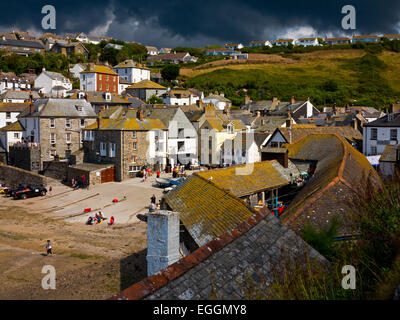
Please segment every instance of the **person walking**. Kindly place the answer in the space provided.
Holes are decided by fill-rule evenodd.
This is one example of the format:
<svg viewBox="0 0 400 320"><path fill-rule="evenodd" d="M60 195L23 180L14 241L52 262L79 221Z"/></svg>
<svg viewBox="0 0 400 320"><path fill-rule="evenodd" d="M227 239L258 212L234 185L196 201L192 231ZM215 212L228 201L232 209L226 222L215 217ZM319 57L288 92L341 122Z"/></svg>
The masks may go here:
<svg viewBox="0 0 400 320"><path fill-rule="evenodd" d="M157 174L157 178L160 178L160 170L158 169L156 173Z"/></svg>
<svg viewBox="0 0 400 320"><path fill-rule="evenodd" d="M156 196L153 194L151 198L151 203L156 204Z"/></svg>
<svg viewBox="0 0 400 320"><path fill-rule="evenodd" d="M51 185L49 188L49 195L52 196L52 193L53 189Z"/></svg>
<svg viewBox="0 0 400 320"><path fill-rule="evenodd" d="M47 255L53 255L52 248L52 246L50 240L47 240L46 247Z"/></svg>

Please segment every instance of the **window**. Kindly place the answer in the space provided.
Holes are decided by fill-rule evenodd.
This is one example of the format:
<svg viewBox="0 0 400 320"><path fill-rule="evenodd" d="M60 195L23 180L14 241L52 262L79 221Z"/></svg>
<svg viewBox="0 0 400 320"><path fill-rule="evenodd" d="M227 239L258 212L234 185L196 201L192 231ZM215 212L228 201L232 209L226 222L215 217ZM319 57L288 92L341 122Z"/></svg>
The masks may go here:
<svg viewBox="0 0 400 320"><path fill-rule="evenodd" d="M54 118L50 118L50 128L55 128L55 119Z"/></svg>
<svg viewBox="0 0 400 320"><path fill-rule="evenodd" d="M106 143L104 142L100 142L100 156L106 156Z"/></svg>
<svg viewBox="0 0 400 320"><path fill-rule="evenodd" d="M102 80L102 76L103 75L99 74L99 80Z"/></svg>
<svg viewBox="0 0 400 320"><path fill-rule="evenodd" d="M233 133L234 129L232 124L229 124L227 127L227 132L229 133Z"/></svg>
<svg viewBox="0 0 400 320"><path fill-rule="evenodd" d="M136 166L133 165L129 166L129 172L136 172L140 171L141 167L140 166Z"/></svg>
<svg viewBox="0 0 400 320"><path fill-rule="evenodd" d="M69 118L67 118L66 121L66 128L71 128L71 123Z"/></svg>
<svg viewBox="0 0 400 320"><path fill-rule="evenodd" d="M55 133L51 133L50 136L50 142L51 144L55 144L56 142L56 134Z"/></svg>
<svg viewBox="0 0 400 320"><path fill-rule="evenodd" d="M14 133L14 137L15 139L19 139L19 133Z"/></svg>
<svg viewBox="0 0 400 320"><path fill-rule="evenodd" d="M137 137L135 129L132 133L132 137L135 138Z"/></svg>
<svg viewBox="0 0 400 320"><path fill-rule="evenodd" d="M377 147L375 146L371 146L371 155L377 155Z"/></svg>
<svg viewBox="0 0 400 320"><path fill-rule="evenodd" d="M13 122L6 122L6 124L7 126L11 124Z"/></svg>
<svg viewBox="0 0 400 320"><path fill-rule="evenodd" d="M372 128L371 131L371 140L377 140L377 130L376 128Z"/></svg>
<svg viewBox="0 0 400 320"><path fill-rule="evenodd" d="M10 119L11 117L11 112L6 112L6 119Z"/></svg>
<svg viewBox="0 0 400 320"><path fill-rule="evenodd" d="M137 150L137 143L135 142L133 142L133 150Z"/></svg>
<svg viewBox="0 0 400 320"><path fill-rule="evenodd" d="M397 137L397 129L391 129L390 132L390 140L395 140L399 139Z"/></svg>
<svg viewBox="0 0 400 320"><path fill-rule="evenodd" d="M71 143L71 133L66 133L66 143Z"/></svg>
<svg viewBox="0 0 400 320"><path fill-rule="evenodd" d="M81 128L85 127L85 119L80 119L80 126Z"/></svg>
<svg viewBox="0 0 400 320"><path fill-rule="evenodd" d="M271 142L270 145L271 148L278 148L279 147L279 143L277 142Z"/></svg>
<svg viewBox="0 0 400 320"><path fill-rule="evenodd" d="M109 157L115 157L116 144L114 143L109 143Z"/></svg>

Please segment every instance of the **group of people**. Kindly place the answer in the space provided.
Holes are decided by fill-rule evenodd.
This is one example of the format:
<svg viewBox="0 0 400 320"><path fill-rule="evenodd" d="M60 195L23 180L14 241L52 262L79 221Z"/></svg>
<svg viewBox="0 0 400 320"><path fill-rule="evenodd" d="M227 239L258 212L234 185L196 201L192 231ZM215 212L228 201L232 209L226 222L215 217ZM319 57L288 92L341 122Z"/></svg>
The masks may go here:
<svg viewBox="0 0 400 320"><path fill-rule="evenodd" d="M181 165L176 165L172 170L172 176L173 178L177 178L179 173L184 173L185 169L185 166Z"/></svg>
<svg viewBox="0 0 400 320"><path fill-rule="evenodd" d="M151 198L150 197L151 203L150 201L149 211L152 212L157 211L155 210L160 210L161 206L161 201L160 199L157 205L156 202L156 196L153 194Z"/></svg>
<svg viewBox="0 0 400 320"><path fill-rule="evenodd" d="M152 176L152 171L149 169L143 169L142 172L142 182L145 182L148 177Z"/></svg>
<svg viewBox="0 0 400 320"><path fill-rule="evenodd" d="M89 216L87 221L86 222L87 225L93 225L100 224L104 221L107 220L107 216L106 218L100 210L98 213L96 213L94 217L90 216ZM114 224L114 219L113 215L110 219L110 222L109 220L108 225L110 225Z"/></svg>
<svg viewBox="0 0 400 320"><path fill-rule="evenodd" d="M85 188L89 189L89 184L86 180L86 176L84 173L81 177L80 181L74 179L73 177L71 180L71 184L73 188L74 189L83 188L87 187Z"/></svg>

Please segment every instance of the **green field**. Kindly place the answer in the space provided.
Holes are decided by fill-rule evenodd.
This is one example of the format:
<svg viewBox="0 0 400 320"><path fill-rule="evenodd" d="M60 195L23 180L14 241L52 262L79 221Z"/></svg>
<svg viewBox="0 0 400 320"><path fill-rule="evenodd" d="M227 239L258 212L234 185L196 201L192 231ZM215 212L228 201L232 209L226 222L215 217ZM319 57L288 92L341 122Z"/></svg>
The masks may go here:
<svg viewBox="0 0 400 320"><path fill-rule="evenodd" d="M199 66L191 70L185 70L182 77L187 87L193 87L203 90L207 93L216 91L225 93L225 96L232 100L234 105L239 105L243 102L246 89L252 100L272 99L272 97L277 97L282 101L288 101L293 96L298 100L310 98L315 105L332 105L336 103L339 107L348 104L371 106L383 108L400 100L400 53L385 50L377 53L372 53L359 49L349 50L328 50L297 54L265 55L271 62L266 61L258 62L262 55L257 55L256 59L250 59L245 63L238 63L234 61L228 61L222 62L218 65ZM274 55L278 59L272 59Z"/></svg>

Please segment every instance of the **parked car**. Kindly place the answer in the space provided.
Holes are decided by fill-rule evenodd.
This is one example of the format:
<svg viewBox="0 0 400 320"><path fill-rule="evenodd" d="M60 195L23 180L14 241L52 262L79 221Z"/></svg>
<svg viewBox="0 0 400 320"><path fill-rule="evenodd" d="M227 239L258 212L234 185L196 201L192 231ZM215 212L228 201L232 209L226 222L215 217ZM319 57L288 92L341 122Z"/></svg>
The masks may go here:
<svg viewBox="0 0 400 320"><path fill-rule="evenodd" d="M4 191L5 195L11 197L13 197L15 192L19 190L22 190L27 188L29 186L26 184L19 184L17 187L13 188L5 188Z"/></svg>
<svg viewBox="0 0 400 320"><path fill-rule="evenodd" d="M40 186L27 186L26 188L18 190L15 191L13 195L14 199L25 199L29 197L44 196L46 195L47 191L48 190L44 187Z"/></svg>

